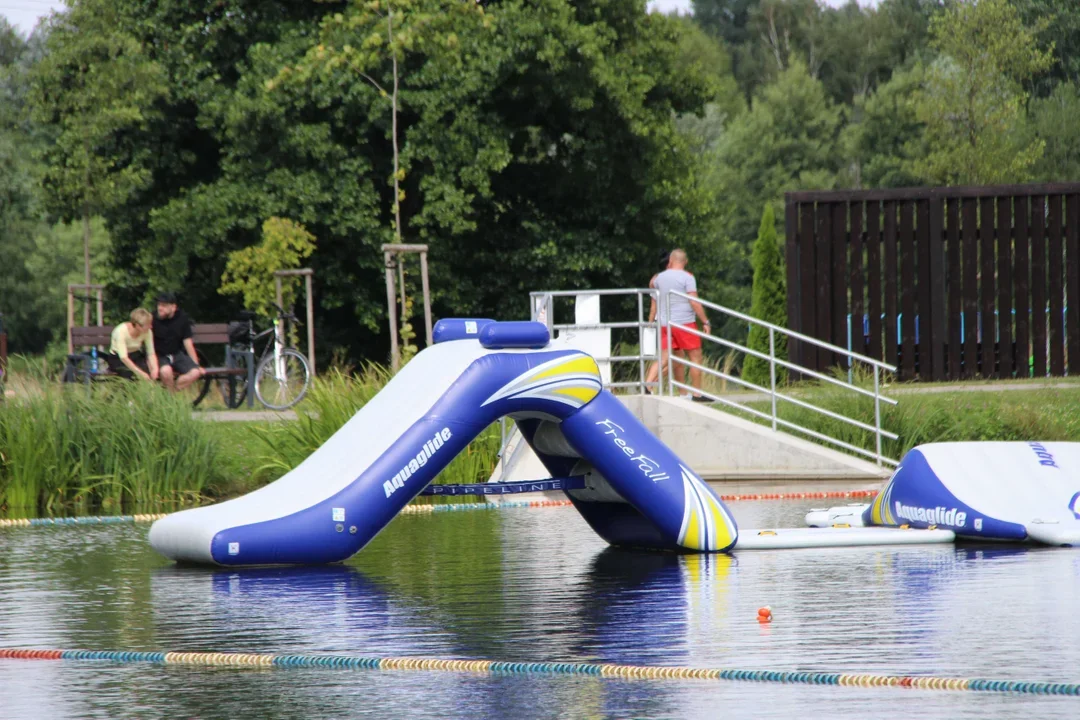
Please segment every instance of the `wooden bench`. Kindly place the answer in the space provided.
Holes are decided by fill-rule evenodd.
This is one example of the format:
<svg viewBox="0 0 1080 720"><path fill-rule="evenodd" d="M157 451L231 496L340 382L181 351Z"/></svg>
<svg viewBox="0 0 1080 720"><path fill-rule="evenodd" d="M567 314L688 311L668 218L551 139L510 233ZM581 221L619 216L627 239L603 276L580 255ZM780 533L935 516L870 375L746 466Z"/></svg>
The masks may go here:
<svg viewBox="0 0 1080 720"><path fill-rule="evenodd" d="M239 382L246 380L248 388L253 387L254 377L254 356L248 349L234 348L229 337L228 324L224 323L193 324L193 341L205 372L192 406L196 406L206 397L214 380L234 378ZM92 368L92 355L84 352L69 354L63 377L64 382L82 382L89 383L94 380L118 376L105 365L104 359L100 359L97 369ZM107 350L111 344L111 335L115 325L72 327L71 332L72 346L81 348L98 347ZM199 345L225 345L225 366L206 366L198 351ZM245 394L249 408L253 405L253 393L245 392L239 393L230 387L229 397L237 397ZM226 403L234 408L240 403Z"/></svg>

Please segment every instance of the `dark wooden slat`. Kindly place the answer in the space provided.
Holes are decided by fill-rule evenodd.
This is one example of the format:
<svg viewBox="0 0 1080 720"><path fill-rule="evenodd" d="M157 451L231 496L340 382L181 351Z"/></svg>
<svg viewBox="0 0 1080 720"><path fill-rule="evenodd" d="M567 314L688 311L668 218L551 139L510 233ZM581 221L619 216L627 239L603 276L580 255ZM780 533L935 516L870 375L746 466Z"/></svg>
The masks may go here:
<svg viewBox="0 0 1080 720"><path fill-rule="evenodd" d="M946 377L945 347L947 339L946 324L946 296L945 279L946 275L944 233L944 203L939 197L928 201L929 266L930 290L928 311L920 311L931 323L926 334L929 345L929 356L933 381L943 381Z"/></svg>
<svg viewBox="0 0 1080 720"><path fill-rule="evenodd" d="M1068 305L1066 324L1066 334L1068 346L1068 370L1071 377L1080 375L1080 191L1066 196L1066 254L1065 263Z"/></svg>
<svg viewBox="0 0 1080 720"><path fill-rule="evenodd" d="M960 223L959 199L952 198L947 201L947 262L948 306L948 330L949 356L948 379L957 379L961 378L961 358L963 338L961 331L961 319L963 311L961 292L963 287L960 245Z"/></svg>
<svg viewBox="0 0 1080 720"><path fill-rule="evenodd" d="M882 359L882 322L881 241L881 211L880 204L874 201L866 203L867 220L867 260L869 305L868 303L870 339L869 355L876 359Z"/></svg>
<svg viewBox="0 0 1080 720"><path fill-rule="evenodd" d="M916 314L915 299L915 273L916 245L914 233L914 201L905 201L900 204L900 221L898 239L901 264L901 339L902 355L901 376L905 381L914 378L915 332L915 320Z"/></svg>
<svg viewBox="0 0 1080 720"><path fill-rule="evenodd" d="M816 210L818 229L816 241L817 257L817 338L829 342L833 342L832 333L831 296L832 295L831 208L828 204L818 204ZM817 348L817 369L823 371L831 365L833 352Z"/></svg>
<svg viewBox="0 0 1080 720"><path fill-rule="evenodd" d="M931 355L932 321L930 306L931 283L930 272L929 201L921 200L915 204L916 216L916 241L917 263L916 286L918 304L915 319L918 330L916 334L916 345L918 357L918 377L923 380L931 380L932 362Z"/></svg>
<svg viewBox="0 0 1080 720"><path fill-rule="evenodd" d="M870 201L930 199L936 197L977 198L1007 196L1020 197L1040 195L1080 193L1080 182L984 186L924 187L869 190L815 191L798 191L785 193L785 197L798 202L831 202Z"/></svg>
<svg viewBox="0 0 1080 720"><path fill-rule="evenodd" d="M999 375L1004 378L1011 378L1013 373L1012 324L1013 303L1012 298L1012 197L998 197L997 202L997 226L996 230L998 269L997 281L998 287L998 361Z"/></svg>
<svg viewBox="0 0 1080 720"><path fill-rule="evenodd" d="M95 345L103 345L107 346L111 344L111 333L114 326L90 326L88 327L73 327L71 333L73 346L80 347Z"/></svg>
<svg viewBox="0 0 1080 720"><path fill-rule="evenodd" d="M863 317L865 312L864 293L864 278L863 249L864 245L863 228L863 203L858 202L850 204L850 276L852 345L855 351L861 354L866 354L867 350L865 341Z"/></svg>
<svg viewBox="0 0 1080 720"><path fill-rule="evenodd" d="M970 378L978 374L979 363L977 343L978 327L978 268L977 203L975 199L964 199L962 205L963 217L962 221L963 283L964 331L964 362L963 377Z"/></svg>
<svg viewBox="0 0 1080 720"><path fill-rule="evenodd" d="M800 207L799 245L800 249L800 296L801 302L799 332L812 337L817 337L815 308L816 304L816 263L815 259L816 251L814 239L815 217L815 209L813 203L802 203ZM802 344L798 363L810 369L817 369L816 360L816 352L813 347Z"/></svg>
<svg viewBox="0 0 1080 720"><path fill-rule="evenodd" d="M885 362L894 365L898 363L897 302L897 273L899 268L897 246L897 210L895 201L885 201L884 206L884 233L885 255L883 271L885 278L885 289L884 296L885 314L884 333L886 349Z"/></svg>
<svg viewBox="0 0 1080 720"><path fill-rule="evenodd" d="M1065 368L1064 359L1064 328L1063 319L1064 291L1062 279L1063 267L1062 261L1063 241L1062 212L1062 196L1052 194L1049 198L1048 246L1047 258L1049 305L1049 319L1050 373L1054 376L1063 376Z"/></svg>
<svg viewBox="0 0 1080 720"><path fill-rule="evenodd" d="M1015 365L1017 376L1024 378L1029 377L1030 342L1029 321L1029 198L1019 197L1014 200L1014 264L1013 273L1015 293Z"/></svg>
<svg viewBox="0 0 1080 720"><path fill-rule="evenodd" d="M800 331L799 323L800 293L799 281L800 275L800 266L798 240L798 203L788 200L785 204L785 257L787 292L787 307L788 327L796 331ZM788 357L798 364L801 360L800 354L801 350L797 341L789 337L788 344Z"/></svg>
<svg viewBox="0 0 1080 720"><path fill-rule="evenodd" d="M848 210L847 203L835 203L832 207L831 227L832 235L832 258L833 264L832 281L832 342L841 347L847 347L848 284L847 263L847 220ZM831 363L847 367L847 358L834 353Z"/></svg>
<svg viewBox="0 0 1080 720"><path fill-rule="evenodd" d="M1031 326L1032 330L1032 351L1034 358L1034 376L1041 378L1047 375L1047 317L1046 313L1047 295L1046 251L1045 227L1046 217L1046 197L1033 195L1031 209L1031 276L1032 314Z"/></svg>
<svg viewBox="0 0 1080 720"><path fill-rule="evenodd" d="M994 312L995 304L995 286L994 275L995 271L994 222L994 197L985 197L980 199L980 213L979 220L981 267L980 289L981 303L981 359L980 370L983 377L996 377L996 361L994 349L996 329Z"/></svg>

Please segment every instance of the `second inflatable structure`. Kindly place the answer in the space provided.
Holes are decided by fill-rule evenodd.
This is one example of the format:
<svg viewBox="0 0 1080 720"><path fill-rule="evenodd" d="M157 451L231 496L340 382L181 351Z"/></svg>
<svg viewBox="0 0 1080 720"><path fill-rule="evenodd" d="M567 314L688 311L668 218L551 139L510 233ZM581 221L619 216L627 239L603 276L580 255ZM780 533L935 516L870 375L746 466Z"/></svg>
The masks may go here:
<svg viewBox="0 0 1080 720"><path fill-rule="evenodd" d="M317 451L281 479L243 497L212 506L177 512L153 524L150 543L165 556L180 561L229 566L332 563L346 559L366 545L475 437L499 417L512 417L553 477L584 476L585 488L565 491L591 527L612 545L694 552L723 552L733 547L739 534L729 509L700 478L603 387L599 371L591 355L552 342L543 323L476 320L443 320L435 327L435 344L417 355L381 391Z"/></svg>

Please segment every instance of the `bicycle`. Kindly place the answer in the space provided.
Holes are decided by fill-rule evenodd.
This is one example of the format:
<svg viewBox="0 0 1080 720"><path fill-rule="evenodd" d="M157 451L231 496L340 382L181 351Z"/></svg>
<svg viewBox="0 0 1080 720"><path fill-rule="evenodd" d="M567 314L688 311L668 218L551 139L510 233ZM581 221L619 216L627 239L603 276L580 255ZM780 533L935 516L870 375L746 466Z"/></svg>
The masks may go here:
<svg viewBox="0 0 1080 720"><path fill-rule="evenodd" d="M295 405L304 398L311 384L311 373L307 359L297 349L285 343L282 321L288 320L299 325L297 317L274 304L278 313L271 328L256 332L253 322L257 315L249 311L242 311L239 315L239 321L229 323L229 332L234 352L232 356L238 367L243 367L255 355L256 343L273 335L273 339L267 341L255 364L254 385L254 394L261 404L272 410L285 410ZM219 390L227 407L238 408L245 400L249 391L247 375L219 379Z"/></svg>

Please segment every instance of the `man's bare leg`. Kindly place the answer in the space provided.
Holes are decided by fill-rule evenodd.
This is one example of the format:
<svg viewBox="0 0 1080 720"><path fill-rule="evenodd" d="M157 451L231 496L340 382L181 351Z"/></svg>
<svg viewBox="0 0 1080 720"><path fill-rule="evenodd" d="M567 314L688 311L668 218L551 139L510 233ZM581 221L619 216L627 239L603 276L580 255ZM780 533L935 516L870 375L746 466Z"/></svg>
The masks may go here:
<svg viewBox="0 0 1080 720"><path fill-rule="evenodd" d="M176 379L176 390L180 391L185 389L202 376L203 372L202 368L195 368Z"/></svg>
<svg viewBox="0 0 1080 720"><path fill-rule="evenodd" d="M159 370L159 378L166 389L175 390L175 374L173 368L168 365L162 365Z"/></svg>
<svg viewBox="0 0 1080 720"><path fill-rule="evenodd" d="M702 388L702 371L698 368L694 367L690 367L691 384L695 389L700 391ZM698 365L703 365L703 352L701 348L688 350L690 361Z"/></svg>
<svg viewBox="0 0 1080 720"><path fill-rule="evenodd" d="M676 382L685 384L686 367L681 363L676 363L672 360L673 366L672 371ZM684 351L676 350L674 352L678 358L685 359L686 356ZM686 391L682 388L679 388L680 394Z"/></svg>

